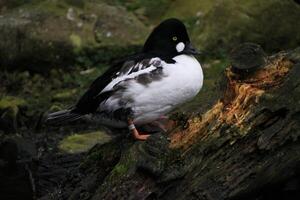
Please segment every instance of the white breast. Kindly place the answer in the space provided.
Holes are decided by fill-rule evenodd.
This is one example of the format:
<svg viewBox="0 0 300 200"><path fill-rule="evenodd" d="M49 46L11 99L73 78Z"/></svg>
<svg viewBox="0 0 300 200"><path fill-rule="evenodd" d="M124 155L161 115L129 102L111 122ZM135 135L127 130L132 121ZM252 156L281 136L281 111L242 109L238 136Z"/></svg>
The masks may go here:
<svg viewBox="0 0 300 200"><path fill-rule="evenodd" d="M179 101L186 101L196 96L202 87L203 83L203 74L201 66L199 62L192 56L185 55L181 55L174 58L175 62L176 61L175 65L170 65L166 66L166 70L170 75L169 74L170 79L168 84L173 86L173 92L177 97L177 99L174 95L174 99L176 99Z"/></svg>

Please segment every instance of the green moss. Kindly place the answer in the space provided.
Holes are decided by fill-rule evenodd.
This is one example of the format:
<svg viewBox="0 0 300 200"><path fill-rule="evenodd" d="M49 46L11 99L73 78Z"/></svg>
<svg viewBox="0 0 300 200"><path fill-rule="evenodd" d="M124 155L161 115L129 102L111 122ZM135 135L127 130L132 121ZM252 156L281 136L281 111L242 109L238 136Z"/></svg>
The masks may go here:
<svg viewBox="0 0 300 200"><path fill-rule="evenodd" d="M0 114L2 119L5 119L14 123L16 122L16 119L19 111L19 107L23 106L27 103L26 102L25 100L18 97L8 96L4 96L0 101Z"/></svg>
<svg viewBox="0 0 300 200"><path fill-rule="evenodd" d="M96 131L98 132L85 133L75 134L67 137L61 141L59 145L59 149L64 152L71 153L79 153L88 151L91 148L96 144L99 143L105 143L111 140L111 137L105 133L101 131Z"/></svg>
<svg viewBox="0 0 300 200"><path fill-rule="evenodd" d="M198 15L203 15L210 11L210 9L214 6L215 2L216 1L210 0L206 1L192 0L188 0L184 1L180 0L174 0L170 5L170 6L165 15L165 18L170 17L176 17L182 19L183 19Z"/></svg>
<svg viewBox="0 0 300 200"><path fill-rule="evenodd" d="M67 89L54 95L53 98L55 100L63 100L73 98L74 94L76 97L77 89Z"/></svg>
<svg viewBox="0 0 300 200"><path fill-rule="evenodd" d="M133 147L135 148L131 148L130 147L129 152L125 152L122 156L119 162L113 169L110 175L109 179L114 180L112 181L117 180L123 176L123 175L128 174L126 175L130 174L129 170L133 170L135 169L138 156L137 153L138 150L136 148L137 146Z"/></svg>
<svg viewBox="0 0 300 200"><path fill-rule="evenodd" d="M59 111L64 109L60 106L58 105L52 105L49 110L49 113L54 112L56 112Z"/></svg>
<svg viewBox="0 0 300 200"><path fill-rule="evenodd" d="M102 152L100 151L96 151L98 152L93 152L93 153L89 155L87 161L96 161L101 159L102 157Z"/></svg>
<svg viewBox="0 0 300 200"><path fill-rule="evenodd" d="M117 138L113 138L113 139L106 143L97 145L91 150L83 161L81 165L82 169L88 167L92 165L99 165L100 167L108 170L108 167L110 172L119 160L121 155L121 146L117 141L116 143Z"/></svg>
<svg viewBox="0 0 300 200"><path fill-rule="evenodd" d="M263 1L245 1L237 3L233 0L229 0L216 5L204 18L203 22L204 22L203 28L198 29L199 38L198 43L208 49L225 48L230 49L242 42L252 42L261 44L264 49L268 51L276 51L288 48L293 48L298 46L300 39L299 34L295 31L295 27L299 27L300 7L295 5L292 1L269 0ZM273 27L277 27L275 32Z"/></svg>
<svg viewBox="0 0 300 200"><path fill-rule="evenodd" d="M18 97L10 96L6 96L0 99L0 110L3 109L12 108L16 108L20 106L22 106L26 104L26 101L23 99Z"/></svg>
<svg viewBox="0 0 300 200"><path fill-rule="evenodd" d="M116 6L124 6L128 10L135 13L136 15L140 15L144 20L152 22L158 22L164 14L170 5L172 1L173 0L157 0L153 1L147 0L137 0L133 1L123 0L103 0L107 3Z"/></svg>
<svg viewBox="0 0 300 200"><path fill-rule="evenodd" d="M22 8L28 9L32 10L31 9L35 10L35 9L40 11L49 12L54 14L59 15L65 14L66 8L68 7L66 3L62 1L56 2L51 1L47 0L35 0L22 6Z"/></svg>
<svg viewBox="0 0 300 200"><path fill-rule="evenodd" d="M190 33L191 39L198 46L207 50L218 52L224 49L229 50L233 48L237 45L243 42L252 42L261 44L265 50L272 52L284 49L291 49L299 46L300 37L295 28L300 26L299 17L300 19L300 7L293 1L268 0L262 1L258 0L246 1L229 0L225 1L215 0L205 0L201 1L195 0L188 0L184 1L178 0L174 0L170 5L163 18L176 17L181 19L186 23ZM276 26L276 31L273 30Z"/></svg>
<svg viewBox="0 0 300 200"><path fill-rule="evenodd" d="M74 6L80 8L84 8L85 3L84 0L65 0L63 1L72 6Z"/></svg>
<svg viewBox="0 0 300 200"><path fill-rule="evenodd" d="M5 8L11 9L21 6L25 4L30 4L42 1L44 0L1 0L2 2L1 1L0 6L7 7Z"/></svg>
<svg viewBox="0 0 300 200"><path fill-rule="evenodd" d="M75 54L82 46L82 41L80 36L76 34L74 34L74 33L70 35L70 39L73 46L75 47L75 52L76 50Z"/></svg>
<svg viewBox="0 0 300 200"><path fill-rule="evenodd" d="M123 164L118 164L114 167L113 172L117 174L115 175L121 175L126 173L129 168L127 168L129 167Z"/></svg>

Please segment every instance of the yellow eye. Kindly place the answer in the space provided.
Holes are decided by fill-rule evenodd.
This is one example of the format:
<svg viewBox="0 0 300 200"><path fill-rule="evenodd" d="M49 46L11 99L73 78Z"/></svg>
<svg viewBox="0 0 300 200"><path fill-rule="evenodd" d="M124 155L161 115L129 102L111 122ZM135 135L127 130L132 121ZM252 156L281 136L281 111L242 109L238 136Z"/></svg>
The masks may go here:
<svg viewBox="0 0 300 200"><path fill-rule="evenodd" d="M177 41L177 37L175 35L172 39L173 41Z"/></svg>

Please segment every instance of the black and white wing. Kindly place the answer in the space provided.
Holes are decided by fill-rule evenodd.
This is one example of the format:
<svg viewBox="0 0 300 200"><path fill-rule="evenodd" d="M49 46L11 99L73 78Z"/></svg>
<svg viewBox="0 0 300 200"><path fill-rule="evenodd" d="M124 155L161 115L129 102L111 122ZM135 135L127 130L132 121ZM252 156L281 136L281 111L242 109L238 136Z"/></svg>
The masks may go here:
<svg viewBox="0 0 300 200"><path fill-rule="evenodd" d="M81 114L87 114L91 113L96 112L100 104L109 98L109 97L123 89L128 81L134 80L142 84L148 84L151 82L159 79L163 76L162 72L162 68L164 61L157 57L155 58L145 58L138 61L134 60L129 60L122 63L122 65L112 67L101 76L96 79L92 84L89 89L81 98L76 105L72 111L74 113Z"/></svg>

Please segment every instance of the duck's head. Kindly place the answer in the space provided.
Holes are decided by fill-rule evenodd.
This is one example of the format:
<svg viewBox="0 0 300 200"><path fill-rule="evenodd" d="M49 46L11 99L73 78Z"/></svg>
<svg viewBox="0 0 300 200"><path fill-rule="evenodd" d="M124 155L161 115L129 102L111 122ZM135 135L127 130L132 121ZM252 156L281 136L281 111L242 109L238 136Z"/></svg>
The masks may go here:
<svg viewBox="0 0 300 200"><path fill-rule="evenodd" d="M162 22L156 27L154 29L146 41L143 48L143 52L150 53L154 53L172 57L183 54L190 55L195 55L199 53L192 45L189 38L185 25L179 20L174 18L166 20Z"/></svg>

